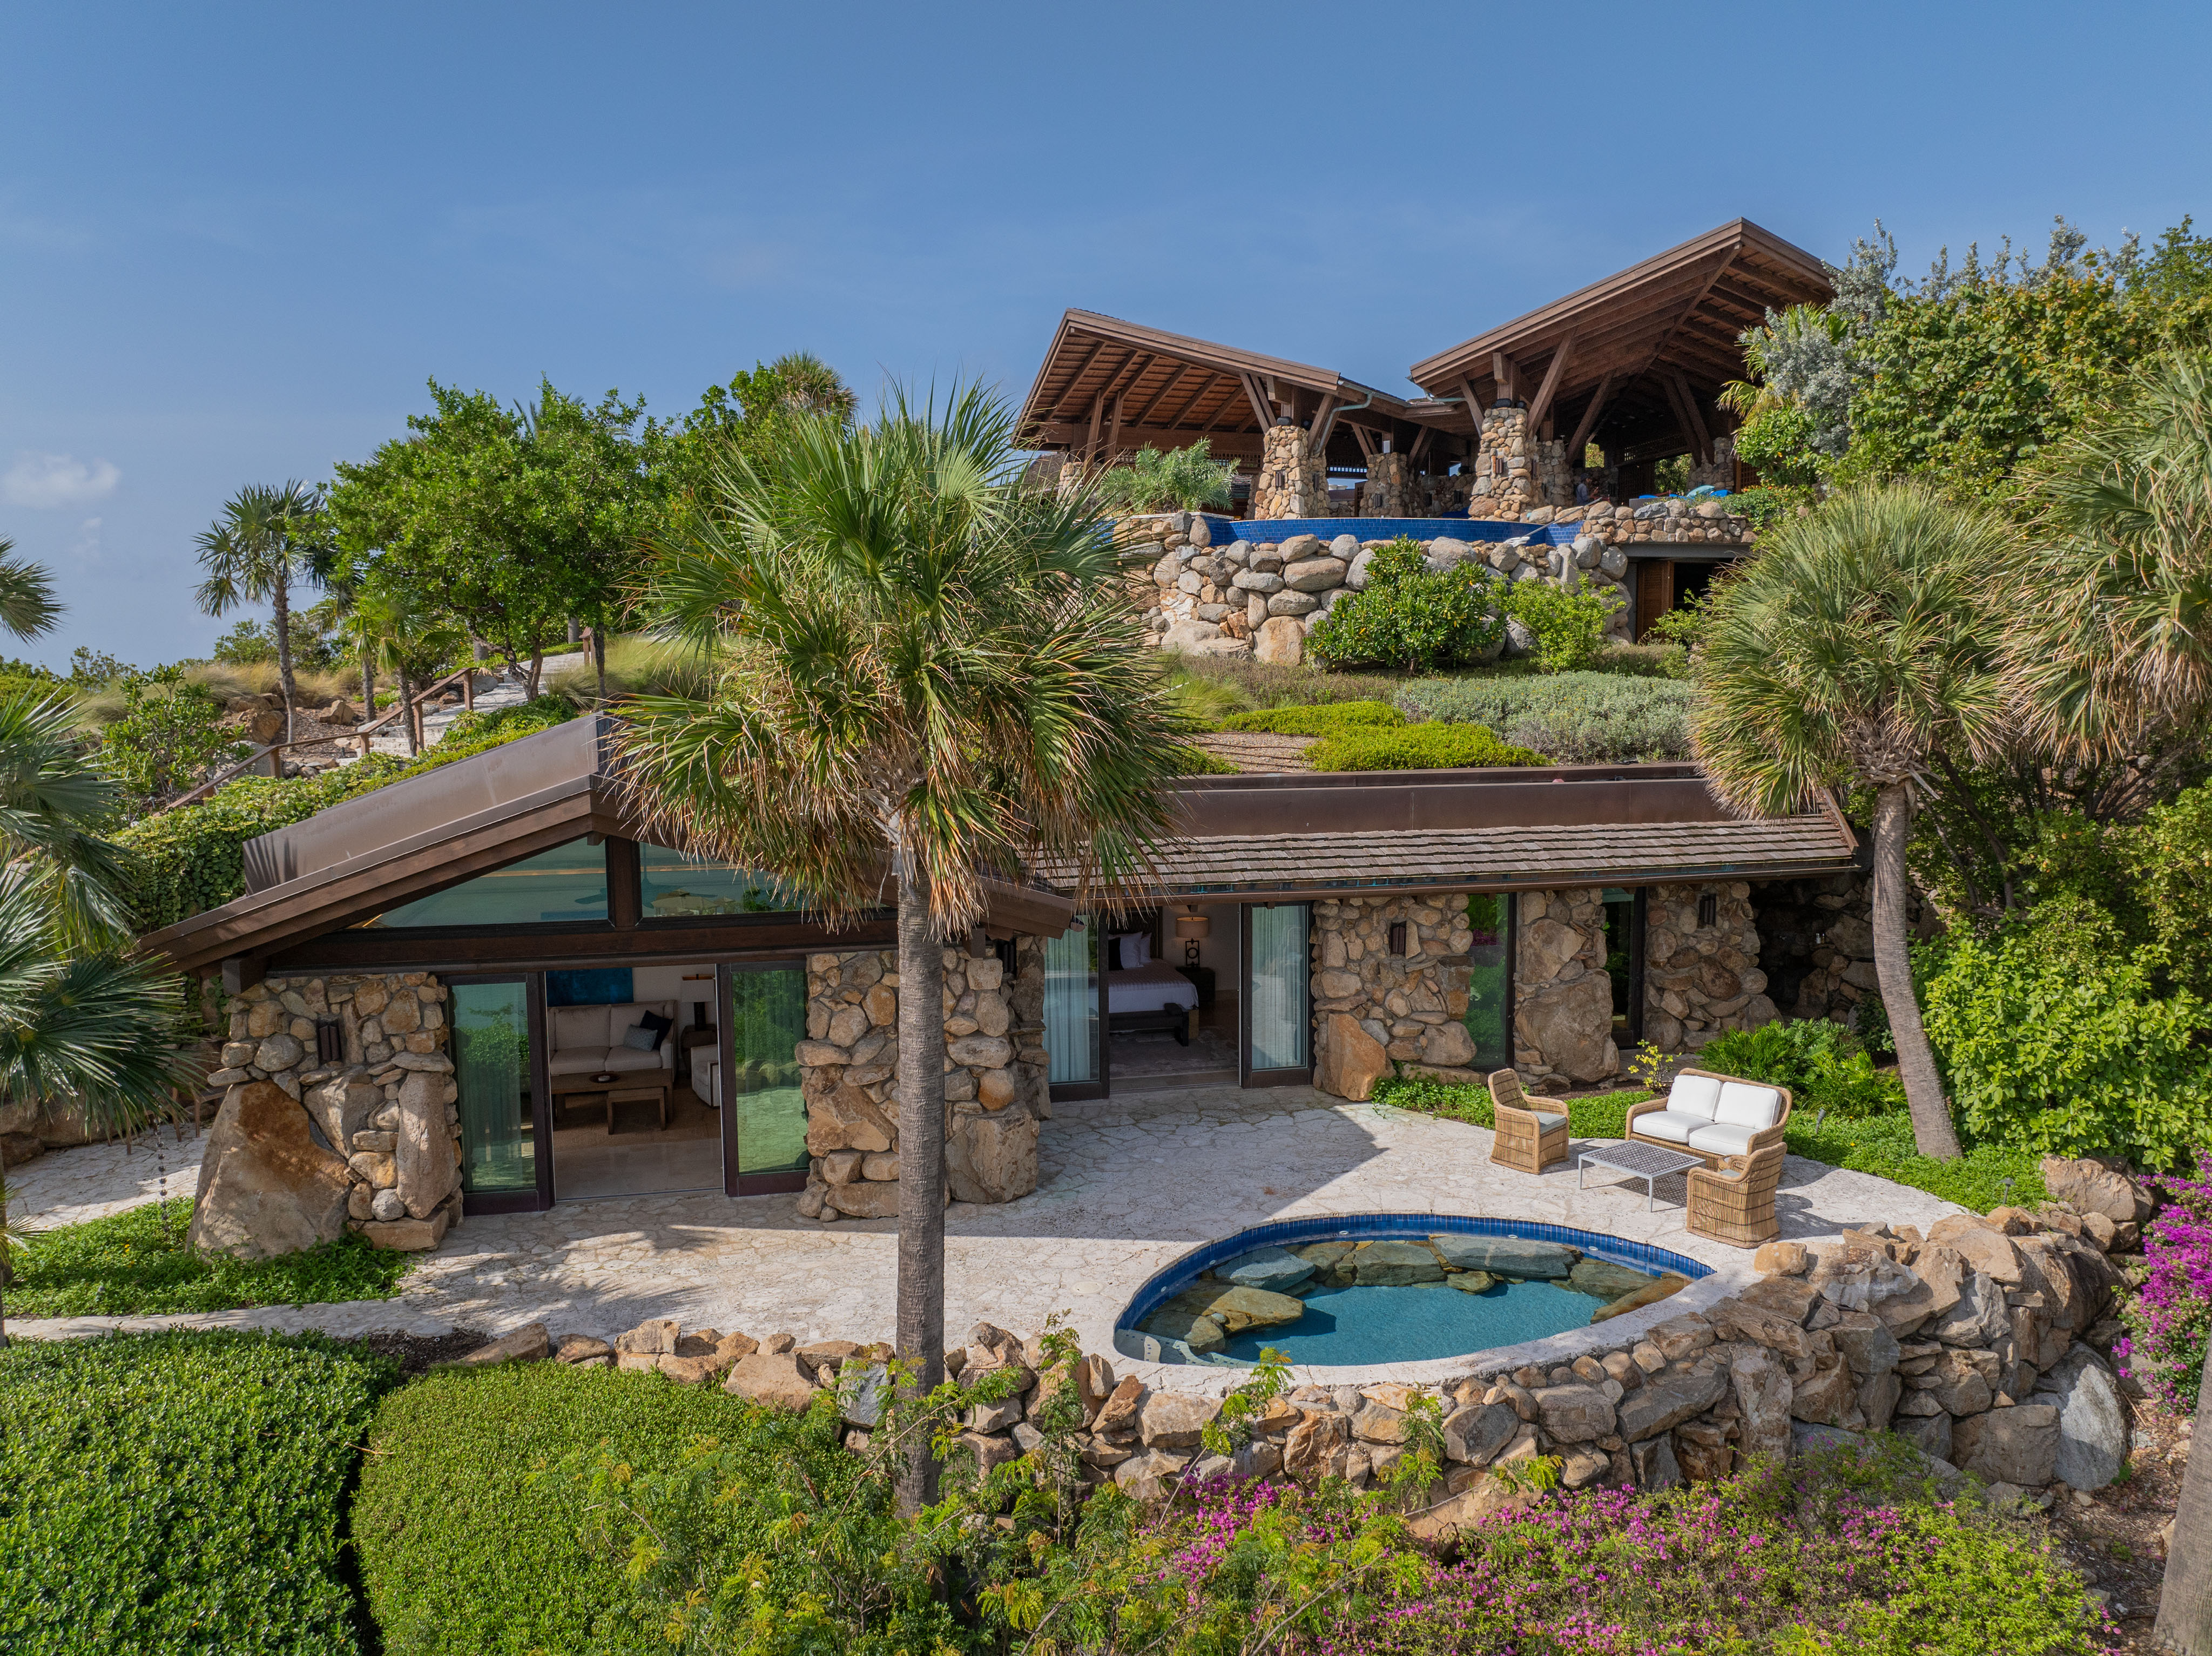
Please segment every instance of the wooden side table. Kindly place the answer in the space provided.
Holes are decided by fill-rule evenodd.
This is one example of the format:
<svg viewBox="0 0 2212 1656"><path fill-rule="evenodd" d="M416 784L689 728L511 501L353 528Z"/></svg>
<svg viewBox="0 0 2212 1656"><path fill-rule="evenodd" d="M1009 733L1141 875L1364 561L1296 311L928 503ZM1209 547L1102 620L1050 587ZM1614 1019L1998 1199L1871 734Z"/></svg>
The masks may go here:
<svg viewBox="0 0 2212 1656"><path fill-rule="evenodd" d="M1199 1010L1211 1010L1214 1004L1216 996L1216 979L1214 968L1182 966L1176 968L1194 984L1199 992Z"/></svg>

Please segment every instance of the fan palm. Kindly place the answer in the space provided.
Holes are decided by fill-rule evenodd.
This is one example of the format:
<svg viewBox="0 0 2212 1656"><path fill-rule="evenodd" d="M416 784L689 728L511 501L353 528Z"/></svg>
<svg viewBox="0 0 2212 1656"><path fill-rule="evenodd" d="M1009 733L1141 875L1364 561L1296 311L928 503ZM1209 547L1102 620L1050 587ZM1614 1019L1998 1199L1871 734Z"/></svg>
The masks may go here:
<svg viewBox="0 0 2212 1656"><path fill-rule="evenodd" d="M292 480L279 487L256 485L241 489L224 507L223 514L196 538L200 564L208 573L195 594L203 613L218 617L246 601L270 604L288 739L292 738L295 689L290 632L290 594L295 579L319 584L328 570L334 547L320 490Z"/></svg>
<svg viewBox="0 0 2212 1656"><path fill-rule="evenodd" d="M1918 483L1898 483L1840 493L1808 517L1784 520L1761 553L1711 603L1708 640L1692 664L1700 695L1692 719L1695 750L1717 796L1745 814L1796 811L1816 788L1856 786L1875 791L1873 923L1877 973L1921 1153L1948 1160L1961 1151L1914 995L1907 944L1905 851L1914 814L1914 792L1938 751L1950 746L1980 756L2001 740L2003 700L1997 668L1998 624L1985 596L2014 549L2011 531L1990 515L1947 502Z"/></svg>
<svg viewBox="0 0 2212 1656"><path fill-rule="evenodd" d="M688 644L716 668L715 688L702 698L641 695L629 703L623 750L648 815L684 844L784 877L832 922L883 907L888 889L897 911L900 1202L897 1333L909 1387L932 1388L943 1373L944 945L982 919L987 881L1049 864L1082 902L1119 903L1148 874L1153 848L1169 829L1181 729L1139 630L1095 497L1024 489L1011 410L970 389L918 409L896 393L870 428L816 415L791 419L757 450L726 457L712 507L658 549L644 606L660 636ZM899 1473L898 1497L908 1511L929 1497L934 1464L921 1443Z"/></svg>
<svg viewBox="0 0 2212 1656"><path fill-rule="evenodd" d="M2087 761L2136 755L2155 744L2154 737L2212 707L2212 355L2170 354L2147 364L2122 405L2079 429L2039 456L2028 474L2038 534L2027 556L2023 588L2039 600L2016 607L2011 629L2013 670L2033 734L2062 756Z"/></svg>
<svg viewBox="0 0 2212 1656"><path fill-rule="evenodd" d="M54 595L52 578L44 567L13 557L14 543L9 538L0 537L0 628L24 640L51 632L64 611Z"/></svg>
<svg viewBox="0 0 2212 1656"><path fill-rule="evenodd" d="M420 685L434 678L441 668L470 645L467 631L449 618L420 608L404 592L371 591L356 601L356 616L365 661L372 658L393 676L403 710ZM401 719L411 755L420 753L415 716L404 711Z"/></svg>

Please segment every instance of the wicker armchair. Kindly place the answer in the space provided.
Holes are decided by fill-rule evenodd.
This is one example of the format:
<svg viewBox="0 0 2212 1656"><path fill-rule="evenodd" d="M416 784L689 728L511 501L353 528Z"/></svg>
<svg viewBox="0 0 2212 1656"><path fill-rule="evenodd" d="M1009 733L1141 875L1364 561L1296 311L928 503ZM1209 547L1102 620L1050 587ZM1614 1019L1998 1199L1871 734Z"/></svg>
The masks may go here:
<svg viewBox="0 0 2212 1656"><path fill-rule="evenodd" d="M1698 1156L1709 1169L1718 1168L1729 1159L1755 1156L1771 1146L1783 1145L1793 1098L1789 1089L1775 1088L1779 1104L1770 1125L1750 1133L1741 1147L1731 1145L1715 1151L1695 1142L1638 1131L1638 1118L1671 1112L1672 1096L1658 1097L1630 1106L1626 1113L1626 1134L1628 1141ZM1676 1073L1676 1083L1686 1077L1702 1077L1721 1083L1763 1088L1770 1084L1686 1067ZM1707 1109L1705 1115L1709 1121L1712 1113Z"/></svg>
<svg viewBox="0 0 2212 1656"><path fill-rule="evenodd" d="M1776 1192L1785 1152L1784 1146L1776 1143L1746 1156L1725 1157L1722 1169L1694 1168L1687 1174L1687 1228L1693 1233L1741 1247L1753 1247L1778 1235L1779 1225L1775 1213Z"/></svg>
<svg viewBox="0 0 2212 1656"><path fill-rule="evenodd" d="M1539 1111L1526 1097L1516 1072L1509 1067L1492 1073L1487 1079L1494 1106L1495 1125L1492 1162L1526 1173L1539 1175L1547 1167L1569 1162L1569 1118L1565 1113Z"/></svg>

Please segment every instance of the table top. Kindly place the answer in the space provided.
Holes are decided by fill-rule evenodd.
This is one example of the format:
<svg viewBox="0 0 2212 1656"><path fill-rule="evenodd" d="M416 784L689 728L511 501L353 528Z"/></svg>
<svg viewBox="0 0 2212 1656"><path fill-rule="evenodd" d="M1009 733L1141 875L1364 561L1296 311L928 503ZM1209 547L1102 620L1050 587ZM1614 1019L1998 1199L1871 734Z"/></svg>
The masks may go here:
<svg viewBox="0 0 2212 1656"><path fill-rule="evenodd" d="M1640 1143L1629 1143L1579 1153L1578 1162L1594 1162L1622 1172L1647 1178L1662 1176L1704 1164L1700 1156Z"/></svg>

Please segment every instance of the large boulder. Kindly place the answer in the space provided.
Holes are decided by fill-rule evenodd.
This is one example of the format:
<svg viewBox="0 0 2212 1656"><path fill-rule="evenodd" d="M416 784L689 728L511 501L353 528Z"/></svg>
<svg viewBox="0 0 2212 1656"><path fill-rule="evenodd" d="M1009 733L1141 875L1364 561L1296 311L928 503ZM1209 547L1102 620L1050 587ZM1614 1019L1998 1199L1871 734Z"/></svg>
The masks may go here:
<svg viewBox="0 0 2212 1656"><path fill-rule="evenodd" d="M2009 1483L2029 1489L2047 1485L2056 1477L2060 1441L2059 1410L2051 1404L2032 1403L1996 1409L1955 1422L1953 1429L1954 1463L1964 1471L1974 1473L1988 1481Z"/></svg>
<svg viewBox="0 0 2212 1656"><path fill-rule="evenodd" d="M1437 1253L1424 1243L1380 1240L1360 1248L1348 1263L1352 1265L1357 1283L1362 1286L1390 1286L1441 1281L1445 1272Z"/></svg>
<svg viewBox="0 0 2212 1656"><path fill-rule="evenodd" d="M1370 1097L1375 1083L1393 1071L1385 1047L1346 1012L1328 1015L1322 1022L1318 1045L1316 1083L1320 1091L1348 1100L1364 1101Z"/></svg>
<svg viewBox="0 0 2212 1656"><path fill-rule="evenodd" d="M410 1218L426 1220L459 1188L459 1170L453 1135L447 1124L447 1077L438 1072L408 1072L400 1087L399 1119L395 1150L397 1170L395 1188Z"/></svg>
<svg viewBox="0 0 2212 1656"><path fill-rule="evenodd" d="M1446 1264L1462 1271L1480 1271L1496 1275L1528 1279L1557 1279L1569 1277L1579 1256L1576 1250L1559 1244L1504 1236L1438 1234L1427 1240Z"/></svg>
<svg viewBox="0 0 2212 1656"><path fill-rule="evenodd" d="M946 1167L954 1200L994 1204L1012 1201L1033 1192L1038 1182L1038 1121L1026 1107L1012 1107L994 1111L975 1105L955 1106L953 1128L946 1145Z"/></svg>
<svg viewBox="0 0 2212 1656"><path fill-rule="evenodd" d="M343 1235L350 1182L344 1158L316 1144L307 1111L275 1083L252 1082L230 1089L207 1137L188 1239L189 1246L247 1259L266 1259L300 1251Z"/></svg>
<svg viewBox="0 0 2212 1656"><path fill-rule="evenodd" d="M1254 658L1259 661L1278 664L1298 665L1303 658L1305 627L1297 618L1286 615L1273 615L1258 628L1252 639Z"/></svg>
<svg viewBox="0 0 2212 1656"><path fill-rule="evenodd" d="M1221 640L1224 630L1217 623L1193 619L1176 622L1162 638L1160 647L1164 650L1188 653L1197 653L1200 645Z"/></svg>
<svg viewBox="0 0 2212 1656"><path fill-rule="evenodd" d="M2127 1459L2131 1434L2130 1417L2111 1374L2091 1349L2078 1346L2040 1381L2033 1401L2055 1406L2058 1411L2058 1439L2055 1477L2076 1489L2097 1489L2107 1486L2118 1476Z"/></svg>
<svg viewBox="0 0 2212 1656"><path fill-rule="evenodd" d="M2041 1161L2040 1171L2051 1198L2065 1203L2081 1214L2100 1213L2117 1224L2141 1222L2149 1217L2154 1205L2147 1193L2130 1178L2097 1161L2047 1156Z"/></svg>
<svg viewBox="0 0 2212 1656"><path fill-rule="evenodd" d="M1524 1002L1518 1014L1516 1034L1520 1042L1542 1053L1545 1062L1577 1083L1593 1083L1618 1072L1620 1055L1612 1038L1612 981L1605 974L1592 973L1565 985L1543 991Z"/></svg>
<svg viewBox="0 0 2212 1656"><path fill-rule="evenodd" d="M382 1089L367 1079L365 1072L356 1071L336 1077L304 1090L302 1101L320 1131L326 1147L343 1156L353 1149L353 1134L366 1129L385 1100Z"/></svg>
<svg viewBox="0 0 2212 1656"><path fill-rule="evenodd" d="M1250 1252L1215 1268L1214 1276L1234 1285L1287 1294L1315 1275L1316 1265L1284 1248L1269 1247Z"/></svg>

